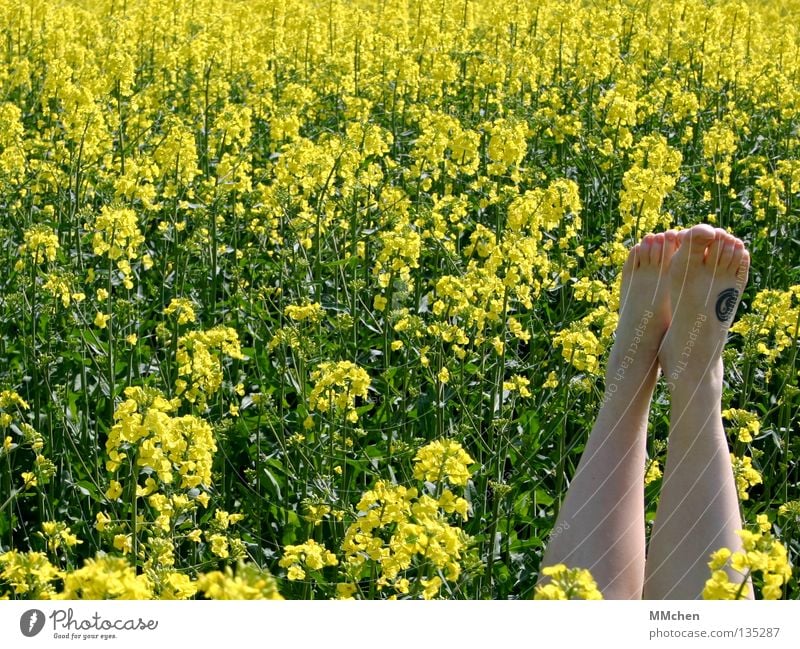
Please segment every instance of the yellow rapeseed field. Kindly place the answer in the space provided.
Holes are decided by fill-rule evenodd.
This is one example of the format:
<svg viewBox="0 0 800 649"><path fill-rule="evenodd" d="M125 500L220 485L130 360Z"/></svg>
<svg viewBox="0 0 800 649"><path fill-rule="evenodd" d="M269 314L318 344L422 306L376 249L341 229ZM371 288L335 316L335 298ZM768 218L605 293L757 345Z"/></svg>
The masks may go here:
<svg viewBox="0 0 800 649"><path fill-rule="evenodd" d="M751 249L753 273L727 350L723 408L745 525L743 554L722 549L710 557L706 598L738 597L722 565L752 574L759 598L800 597L792 566L800 553L798 334L800 308L800 1L314 0L0 0L0 345L0 598L598 598L597 586L582 566L553 566L551 585L536 590L542 552L602 397L603 367L617 321L620 269L630 246L646 232L710 222L732 230ZM649 522L654 515L666 446L666 401L661 387L654 401L645 492Z"/></svg>

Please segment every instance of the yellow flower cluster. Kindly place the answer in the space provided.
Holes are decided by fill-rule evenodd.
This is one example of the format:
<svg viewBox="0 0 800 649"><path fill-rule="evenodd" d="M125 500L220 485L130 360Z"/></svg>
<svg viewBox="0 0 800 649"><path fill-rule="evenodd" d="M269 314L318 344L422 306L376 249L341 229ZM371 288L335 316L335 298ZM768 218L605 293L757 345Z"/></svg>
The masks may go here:
<svg viewBox="0 0 800 649"><path fill-rule="evenodd" d="M767 531L762 529L758 533L742 529L738 533L742 540L743 550L733 553L727 548L723 548L713 553L708 564L712 572L711 578L706 583L702 595L704 599L742 599L749 594L748 578L757 573L761 573L763 598L770 600L780 599L783 585L786 584L792 573L788 560L786 548ZM735 581L731 581L727 567L740 574ZM760 519L759 526L769 528L769 524ZM766 519L765 514L758 517Z"/></svg>
<svg viewBox="0 0 800 649"><path fill-rule="evenodd" d="M660 214L663 200L674 187L678 177L682 159L681 153L668 145L665 137L661 135L650 135L642 138L635 148L633 155L634 164L623 175L619 209L622 223L615 236L617 240L622 240L633 232L637 237L640 233L656 231L659 226L669 226L671 217Z"/></svg>
<svg viewBox="0 0 800 649"><path fill-rule="evenodd" d="M350 597L356 592L356 584L363 572L373 565L379 567L378 589L391 588L398 594L409 595L416 586L404 573L414 567L432 566L441 576L420 579L421 595L426 599L436 598L446 581L456 582L462 572L462 564L468 553L472 540L461 528L449 522L448 517L456 514L465 522L470 514L469 503L446 487L447 483L463 486L469 478L468 465L474 462L459 444L446 440L431 443L420 449L414 461L414 478L433 482L435 489L434 495L380 480L369 490L364 492L356 508L358 513L356 521L347 528L342 546L344 554L343 569L352 581L340 585L339 596Z"/></svg>
<svg viewBox="0 0 800 649"><path fill-rule="evenodd" d="M444 439L432 442L421 448L414 457L414 478L421 480L443 484L447 482L456 486L465 486L471 474L469 467L474 461L458 441Z"/></svg>
<svg viewBox="0 0 800 649"><path fill-rule="evenodd" d="M662 472L659 461L656 459L651 459L649 462L645 473L644 484L648 485L654 482L662 477Z"/></svg>
<svg viewBox="0 0 800 649"><path fill-rule="evenodd" d="M23 237L24 242L19 249L20 254L30 256L34 264L38 264L55 261L58 248L59 248L59 242L57 233L47 226L42 224L37 224L25 230Z"/></svg>
<svg viewBox="0 0 800 649"><path fill-rule="evenodd" d="M489 175L503 175L511 168L511 178L519 178L519 168L527 151L527 144L528 128L524 122L500 118L490 125L487 130L489 137L487 152L491 161L487 167Z"/></svg>
<svg viewBox="0 0 800 649"><path fill-rule="evenodd" d="M16 183L22 180L25 164L25 152L23 140L24 130L22 122L22 112L19 107L9 101L0 102L0 178Z"/></svg>
<svg viewBox="0 0 800 649"><path fill-rule="evenodd" d="M171 570L158 574L151 571L141 574L124 558L105 555L87 559L81 568L64 571L52 565L43 553L10 551L0 554L0 600L11 594L16 598L73 600L78 599L102 600L187 599L201 595L210 599L265 599L282 600L275 578L267 571L251 563L239 561L234 568L226 566L224 570L199 573L194 579L187 574Z"/></svg>
<svg viewBox="0 0 800 649"><path fill-rule="evenodd" d="M276 600L283 600L278 590L275 578L268 572L251 563L239 562L235 571L230 567L226 567L224 571L215 571L202 574L197 581L197 590L204 592L209 599L224 600L251 600L255 599Z"/></svg>
<svg viewBox="0 0 800 649"><path fill-rule="evenodd" d="M416 140L412 152L413 162L408 171L408 176L432 181L439 180L443 172L450 177L456 177L459 173L472 174L476 172L480 163L479 148L482 134L472 129L467 128L452 116L424 105L412 108L417 113L416 118L420 134ZM499 149L499 141L494 147Z"/></svg>
<svg viewBox="0 0 800 649"><path fill-rule="evenodd" d="M778 514L800 523L800 500L792 500L781 505L778 510Z"/></svg>
<svg viewBox="0 0 800 649"><path fill-rule="evenodd" d="M389 230L382 232L379 236L381 243L381 249L377 256L376 263L373 271L381 288L389 287L391 279L395 278L404 283L407 289L413 288L413 281L411 275L411 270L419 266L419 259L421 247L421 238L418 232L409 224L400 224Z"/></svg>
<svg viewBox="0 0 800 649"><path fill-rule="evenodd" d="M753 193L753 201L755 208L755 217L757 221L765 221L769 212L778 216L785 216L791 207L793 195L797 194L800 183L800 163L794 159L788 159L778 160L776 164L762 157L756 156L747 159L753 168L755 189Z"/></svg>
<svg viewBox="0 0 800 649"><path fill-rule="evenodd" d="M134 211L128 208L118 208L103 206L93 225L93 250L96 255L107 255L109 259L115 261L122 258L133 259L137 257L139 248L145 240L139 228L137 216Z"/></svg>
<svg viewBox="0 0 800 649"><path fill-rule="evenodd" d="M485 341L484 331L487 324L502 323L514 338L527 341L529 335L513 317L504 317L519 304L526 309L532 308L533 302L549 284L552 265L548 253L552 246L552 241L547 241L548 236L559 234L559 245L566 247L580 229L581 225L580 213L581 207L577 184L572 180L558 179L543 188L533 189L512 197L509 204L505 228L501 236L481 224L477 224L469 237L469 245L463 248L467 267L461 275L442 274L435 283L435 300L432 308L434 315L451 318L457 316L463 320L463 326L474 330L476 344Z"/></svg>
<svg viewBox="0 0 800 649"><path fill-rule="evenodd" d="M574 323L565 329L557 333L553 338L553 343L560 346L563 358L573 365L576 369L596 375L600 373L600 357L605 349L595 333L591 330L588 322L584 319Z"/></svg>
<svg viewBox="0 0 800 649"><path fill-rule="evenodd" d="M749 496L748 491L751 487L762 483L763 479L761 474L756 468L752 466L752 458L747 456L739 457L731 453L731 458L738 495L741 500L748 500Z"/></svg>
<svg viewBox="0 0 800 649"><path fill-rule="evenodd" d="M358 419L355 403L356 398L366 398L370 384L370 377L366 371L351 361L341 361L337 362L323 362L311 374L311 381L315 383L309 396L309 408L325 414L332 410L339 413L343 413L348 421L355 423Z"/></svg>
<svg viewBox="0 0 800 649"><path fill-rule="evenodd" d="M307 321L314 322L318 322L324 317L324 310L320 304L316 303L310 303L303 305L288 305L284 310L284 314L290 319L297 322Z"/></svg>
<svg viewBox="0 0 800 649"><path fill-rule="evenodd" d="M21 447L30 449L34 453L33 463L30 471L22 471L20 475L23 490L31 489L40 485L47 485L56 473L56 467L52 460L44 455L45 439L35 428L25 421L16 422L13 414L5 411L14 409L17 415L30 409L29 404L14 390L1 390L0 395L0 430L11 428L22 436L21 443L15 443L11 436L6 436L3 441L2 453L7 454Z"/></svg>
<svg viewBox="0 0 800 649"><path fill-rule="evenodd" d="M204 407L208 398L214 395L220 388L223 378L222 363L219 356L223 354L232 359L244 359L241 349L237 332L232 328L225 326L216 326L209 330L189 332L179 337L176 358L178 365L178 373L181 378L176 380L176 393L191 403Z"/></svg>
<svg viewBox="0 0 800 649"><path fill-rule="evenodd" d="M0 599L5 591L4 584L10 587L15 596L28 599L51 599L55 597L56 593L54 582L62 576L62 571L56 566L52 565L44 553L36 552L20 552L16 550L11 550L0 555Z"/></svg>
<svg viewBox="0 0 800 649"><path fill-rule="evenodd" d="M49 273L44 276L45 281L42 285L42 289L48 293L55 299L60 299L62 306L66 309L72 302L79 303L84 301L86 297L85 293L79 291L73 292L69 278L63 275L55 273Z"/></svg>
<svg viewBox="0 0 800 649"><path fill-rule="evenodd" d="M132 289L131 270L130 261L137 258L139 249L144 242L144 237L139 228L138 219L135 212L131 208L103 206L100 213L96 218L92 226L86 224L87 228L92 227L94 233L92 243L94 253L99 256L106 255L110 261L114 261L122 277L125 288Z"/></svg>
<svg viewBox="0 0 800 649"><path fill-rule="evenodd" d="M135 569L126 559L119 557L105 556L85 561L84 567L65 574L63 591L59 594L58 599L124 600L139 600L152 599L154 595L153 584L150 578L143 574L137 574Z"/></svg>
<svg viewBox="0 0 800 649"><path fill-rule="evenodd" d="M724 123L717 121L704 132L702 140L704 159L711 164L714 172L714 182L724 186L729 185L733 156L737 148L737 139L734 130Z"/></svg>
<svg viewBox="0 0 800 649"><path fill-rule="evenodd" d="M28 410L30 407L26 401L15 391L11 390L2 390L0 393L0 410L4 411L0 413L0 428L6 428L13 422L13 416L9 413L5 411L13 407L18 410Z"/></svg>
<svg viewBox="0 0 800 649"><path fill-rule="evenodd" d="M568 568L563 563L543 568L542 573L549 578L548 583L536 587L534 599L539 600L599 600L603 599L602 595L589 570L577 568Z"/></svg>
<svg viewBox="0 0 800 649"><path fill-rule="evenodd" d="M517 375L513 375L510 380L504 381L503 385L503 389L512 392L517 392L521 398L526 398L531 396L531 393L529 389L530 382L527 378Z"/></svg>
<svg viewBox="0 0 800 649"><path fill-rule="evenodd" d="M305 579L306 570L319 571L328 566L334 566L338 564L338 560L334 554L327 550L324 546L316 543L313 539L299 545L287 545L284 549L284 554L279 563L280 567L287 568L287 578L292 581Z"/></svg>
<svg viewBox="0 0 800 649"><path fill-rule="evenodd" d="M177 318L177 324L180 325L197 322L197 315L196 315L193 302L187 298L173 298L168 305L163 311L164 315L170 316L175 315Z"/></svg>
<svg viewBox="0 0 800 649"><path fill-rule="evenodd" d="M411 586L408 578L400 576L402 572L411 569L415 563L430 563L438 570L442 570L447 580L456 581L461 573L461 561L472 540L458 527L447 521L447 513L457 513L465 520L468 515L468 503L445 488L438 499L418 492L417 488L408 488L379 481L373 488L365 492L357 505L358 519L347 528L342 546L346 559L345 568L350 575L357 576L370 561L379 566L380 572L378 583L379 588L390 587L400 594L408 594ZM422 593L427 600L438 593L438 586L434 589L430 586Z"/></svg>
<svg viewBox="0 0 800 649"><path fill-rule="evenodd" d="M149 469L161 483L170 485L178 476L181 490L211 485L211 471L213 456L217 449L212 429L206 421L191 415L177 417L172 415L179 404L175 401L169 401L158 391L129 386L125 391L126 400L119 405L114 414L115 421L105 445L108 456L107 469L114 474L131 452L136 466ZM146 493L151 492L155 484L143 486Z"/></svg>
<svg viewBox="0 0 800 649"><path fill-rule="evenodd" d="M800 285L795 285L784 291L767 289L758 292L753 301L750 310L735 322L730 330L744 336L747 343L754 346L758 354L762 355L768 367L767 374L768 379L772 373L771 367L784 350L794 346L798 336L798 328L800 324Z"/></svg>
<svg viewBox="0 0 800 649"><path fill-rule="evenodd" d="M736 434L738 442L747 443L751 443L755 437L759 435L761 427L760 421L757 415L746 410L730 408L722 411L722 416L726 419L731 420L736 427Z"/></svg>
<svg viewBox="0 0 800 649"><path fill-rule="evenodd" d="M69 548L74 547L75 545L83 543L71 530L65 523L57 521L47 521L42 524L42 529L40 533L46 541L49 552L55 552L63 545Z"/></svg>

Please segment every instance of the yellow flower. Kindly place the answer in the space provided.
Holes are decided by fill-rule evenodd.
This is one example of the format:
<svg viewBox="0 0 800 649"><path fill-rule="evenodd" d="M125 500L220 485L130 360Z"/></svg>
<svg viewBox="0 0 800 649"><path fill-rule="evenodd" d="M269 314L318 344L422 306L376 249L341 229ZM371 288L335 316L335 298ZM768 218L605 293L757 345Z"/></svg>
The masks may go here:
<svg viewBox="0 0 800 649"><path fill-rule="evenodd" d="M40 264L46 261L51 262L55 260L59 243L57 234L50 228L41 224L37 224L24 231L23 237L24 241L19 250L21 254L28 254L32 259L35 264Z"/></svg>
<svg viewBox="0 0 800 649"><path fill-rule="evenodd" d="M738 441L745 443L749 443L753 441L754 437L760 435L760 421L756 415L744 410L738 409L727 409L722 411L722 416L727 419L732 420L737 426L737 433Z"/></svg>
<svg viewBox="0 0 800 649"><path fill-rule="evenodd" d="M134 567L129 564L124 557L105 556L87 560L83 567L65 575L63 592L59 594L59 599L85 599L108 600L122 599L129 600L152 599L154 595L152 580L144 574L137 575Z"/></svg>
<svg viewBox="0 0 800 649"><path fill-rule="evenodd" d="M603 598L589 570L577 568L568 568L563 564L552 565L542 569L542 574L549 578L549 582L536 587L534 599L570 599L599 600Z"/></svg>
<svg viewBox="0 0 800 649"><path fill-rule="evenodd" d="M137 256L138 249L145 240L138 227L138 220L133 210L126 208L116 208L104 205L94 223L93 250L96 255L108 255L109 259L116 260L125 257L131 260Z"/></svg>
<svg viewBox="0 0 800 649"><path fill-rule="evenodd" d="M179 337L176 359L178 364L178 374L183 378L176 380L177 394L185 398L191 403L204 406L208 398L216 393L222 385L223 376L221 356L243 360L238 334L232 328L225 326L218 326L204 331L192 331Z"/></svg>
<svg viewBox="0 0 800 649"><path fill-rule="evenodd" d="M109 320L110 320L110 316L97 311L94 321L95 326L101 329L105 329Z"/></svg>
<svg viewBox="0 0 800 649"><path fill-rule="evenodd" d="M168 306L164 309L163 313L166 315L173 315L177 314L177 321L178 325L197 322L197 318L192 301L185 298L173 298Z"/></svg>
<svg viewBox="0 0 800 649"><path fill-rule="evenodd" d="M475 462L457 441L450 440L442 440L432 442L419 450L414 459L414 478L435 482L447 480L453 485L462 486L466 484L470 476L470 471L467 467Z"/></svg>
<svg viewBox="0 0 800 649"><path fill-rule="evenodd" d="M430 579L421 579L420 583L424 589L422 594L424 599L428 600L432 599L438 595L443 582L440 577L436 576Z"/></svg>
<svg viewBox="0 0 800 649"><path fill-rule="evenodd" d="M724 566L727 562L731 555L731 551L727 548L721 548L715 552L711 555L711 559L708 565L712 570L718 570Z"/></svg>
<svg viewBox="0 0 800 649"><path fill-rule="evenodd" d="M292 565L287 572L287 578L291 581L301 580L305 578L306 575L304 570L300 567L296 565Z"/></svg>
<svg viewBox="0 0 800 649"><path fill-rule="evenodd" d="M650 484L655 481L662 477L662 472L658 460L652 459L649 463L645 476L644 483L646 485Z"/></svg>
<svg viewBox="0 0 800 649"><path fill-rule="evenodd" d="M98 531L103 532L111 521L111 518L104 512L98 512L96 515L96 520L95 527Z"/></svg>
<svg viewBox="0 0 800 649"><path fill-rule="evenodd" d="M115 500L119 498L122 494L122 487L121 483L115 480L112 480L105 494L106 498L110 500Z"/></svg>
<svg viewBox="0 0 800 649"><path fill-rule="evenodd" d="M731 582L725 570L718 569L713 571L710 579L706 581L702 594L702 598L706 600L728 600L745 597L749 591L748 587L745 583L744 587L739 583Z"/></svg>
<svg viewBox="0 0 800 649"><path fill-rule="evenodd" d="M512 392L517 391L522 398L530 397L532 393L529 391L530 380L519 375L515 375L503 383L503 389Z"/></svg>
<svg viewBox="0 0 800 649"><path fill-rule="evenodd" d="M216 534L207 535L208 540L211 542L211 549L212 553L221 558L227 558L229 555L229 547L228 540L224 535L214 533Z"/></svg>
<svg viewBox="0 0 800 649"><path fill-rule="evenodd" d="M128 534L116 534L113 539L113 544L114 548L120 551L125 554L129 553L132 549L132 535Z"/></svg>
<svg viewBox="0 0 800 649"><path fill-rule="evenodd" d="M284 313L288 318L297 322L307 321L314 322L318 322L324 317L324 310L320 304L316 303L310 303L303 305L290 305L284 308Z"/></svg>
<svg viewBox="0 0 800 649"><path fill-rule="evenodd" d="M749 496L748 491L750 487L762 483L762 475L752 465L752 458L746 456L738 457L731 453L730 455L738 494L741 500L748 500Z"/></svg>
<svg viewBox="0 0 800 649"><path fill-rule="evenodd" d="M797 520L800 520L800 500L795 500L793 501L789 501L781 505L778 510L778 515L788 517L793 517Z"/></svg>
<svg viewBox="0 0 800 649"><path fill-rule="evenodd" d="M732 553L728 548L722 548L711 555L711 559L708 564L712 571L711 578L707 581L703 594L703 599L735 599L745 597L749 591L745 579L756 573L761 573L763 581L762 592L764 599L777 599L781 597L782 587L791 576L792 570L789 564L786 548L768 532L771 526L766 515L758 515L759 532L739 529L738 533L742 540L743 551ZM732 582L727 571L723 569L727 566L741 576Z"/></svg>
<svg viewBox="0 0 800 649"><path fill-rule="evenodd" d="M193 597L197 591L196 585L188 575L176 572L170 572L166 577L165 582L157 595L159 599L185 600Z"/></svg>
<svg viewBox="0 0 800 649"><path fill-rule="evenodd" d="M357 414L355 408L355 398L366 398L370 384L370 378L366 371L350 361L322 362L311 375L311 379L314 384L309 397L309 408L323 413L327 412L332 405L336 411L345 413L349 421L353 422L357 421Z"/></svg>
<svg viewBox="0 0 800 649"><path fill-rule="evenodd" d="M320 570L327 566L334 566L338 564L338 560L334 554L329 551L322 545L317 543L313 540L309 540L305 543L298 545L287 545L284 549L284 554L278 564L282 567L288 569L287 576L290 580L304 579L305 575L305 568L316 571Z"/></svg>
<svg viewBox="0 0 800 649"><path fill-rule="evenodd" d="M230 600L243 600L262 599L279 600L283 599L278 591L276 581L272 575L254 564L239 562L236 567L235 575L231 567L227 566L223 572L218 571L202 574L198 577L196 584L197 589L211 599Z"/></svg>
<svg viewBox="0 0 800 649"><path fill-rule="evenodd" d="M357 590L356 585L351 583L344 582L342 583L338 583L336 587L337 593L337 598L345 600L348 599L352 599Z"/></svg>
<svg viewBox="0 0 800 649"><path fill-rule="evenodd" d="M53 582L63 576L63 572L56 566L52 565L44 553L36 552L20 552L16 550L0 553L0 582L4 582L10 586L14 594L22 598L39 599L52 599L56 597L56 590Z"/></svg>
<svg viewBox="0 0 800 649"><path fill-rule="evenodd" d="M373 306L375 310L381 312L385 310L388 301L384 296L380 295L376 295L373 302Z"/></svg>

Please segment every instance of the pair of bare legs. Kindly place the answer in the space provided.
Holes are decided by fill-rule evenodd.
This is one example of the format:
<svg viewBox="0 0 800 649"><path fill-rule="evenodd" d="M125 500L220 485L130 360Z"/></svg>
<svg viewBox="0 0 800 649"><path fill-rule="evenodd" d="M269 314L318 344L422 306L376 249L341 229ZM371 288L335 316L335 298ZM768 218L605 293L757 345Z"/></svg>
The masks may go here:
<svg viewBox="0 0 800 649"><path fill-rule="evenodd" d="M721 547L740 549L741 517L729 452L721 418L722 366L721 353L748 275L749 255L741 241L721 229L701 224L685 231L648 234L631 251L622 271L619 325L607 365L604 401L563 504L541 566L559 564L590 569L606 599L698 599L710 574L707 564L710 554ZM645 548L643 483L646 457L646 435L650 401L661 369L671 395L670 433L660 498L647 554Z"/></svg>

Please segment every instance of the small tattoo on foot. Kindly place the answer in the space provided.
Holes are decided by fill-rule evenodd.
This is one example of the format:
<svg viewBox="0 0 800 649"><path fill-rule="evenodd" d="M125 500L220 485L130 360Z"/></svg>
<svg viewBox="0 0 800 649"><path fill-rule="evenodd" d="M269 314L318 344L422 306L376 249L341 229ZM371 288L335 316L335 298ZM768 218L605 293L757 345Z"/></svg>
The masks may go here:
<svg viewBox="0 0 800 649"><path fill-rule="evenodd" d="M737 289L733 288L729 288L721 292L718 296L716 304L716 316L720 322L727 322L732 315L736 306L739 293Z"/></svg>

